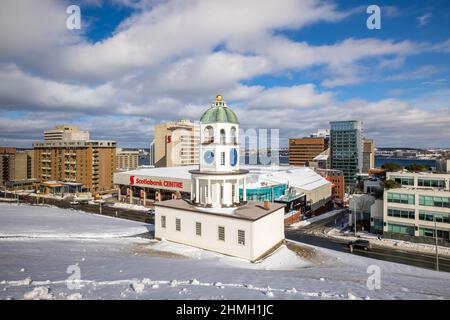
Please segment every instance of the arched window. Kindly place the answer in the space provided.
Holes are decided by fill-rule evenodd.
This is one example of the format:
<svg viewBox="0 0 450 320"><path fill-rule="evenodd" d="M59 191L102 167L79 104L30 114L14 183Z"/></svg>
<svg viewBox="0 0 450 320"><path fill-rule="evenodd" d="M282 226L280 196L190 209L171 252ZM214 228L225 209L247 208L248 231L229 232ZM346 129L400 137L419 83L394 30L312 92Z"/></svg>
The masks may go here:
<svg viewBox="0 0 450 320"><path fill-rule="evenodd" d="M222 129L220 131L220 142L221 144L225 144L226 142L226 138L225 131L226 130Z"/></svg>
<svg viewBox="0 0 450 320"><path fill-rule="evenodd" d="M203 144L204 143L213 143L214 141L214 132L212 126L207 126L204 130Z"/></svg>
<svg viewBox="0 0 450 320"><path fill-rule="evenodd" d="M235 127L233 126L231 129L231 143L235 144L236 146L237 142L237 132Z"/></svg>

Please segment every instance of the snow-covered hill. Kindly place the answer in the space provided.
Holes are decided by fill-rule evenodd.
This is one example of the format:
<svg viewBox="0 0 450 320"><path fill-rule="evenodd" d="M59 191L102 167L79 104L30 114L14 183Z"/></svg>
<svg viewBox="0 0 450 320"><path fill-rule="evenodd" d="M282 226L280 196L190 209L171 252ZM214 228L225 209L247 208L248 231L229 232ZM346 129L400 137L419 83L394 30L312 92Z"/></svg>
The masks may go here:
<svg viewBox="0 0 450 320"><path fill-rule="evenodd" d="M10 204L0 204L0 234L7 237L0 238L0 299L7 299L446 299L450 298L450 274L437 272L308 246L302 246L312 256L300 257L284 246L262 262L253 265L246 261L166 241L159 242L132 236L140 234L153 227L141 223L54 208L22 206ZM381 273L381 289L370 290L367 286L370 268L377 266ZM79 270L80 282L73 281Z"/></svg>

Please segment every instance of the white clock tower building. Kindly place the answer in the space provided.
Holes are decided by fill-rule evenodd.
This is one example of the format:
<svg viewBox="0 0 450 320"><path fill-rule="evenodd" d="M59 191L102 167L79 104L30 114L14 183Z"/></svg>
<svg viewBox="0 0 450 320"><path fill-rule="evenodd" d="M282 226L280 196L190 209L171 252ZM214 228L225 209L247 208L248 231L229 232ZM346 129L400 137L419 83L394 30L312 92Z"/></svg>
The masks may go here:
<svg viewBox="0 0 450 320"><path fill-rule="evenodd" d="M155 202L155 239L164 239L254 261L258 261L284 243L284 204L277 203L246 201L246 178L248 171L239 168L238 120L235 114L223 101L222 96L218 95L215 101L202 116L200 120L200 162L198 170L191 170L191 199L177 199Z"/></svg>
<svg viewBox="0 0 450 320"><path fill-rule="evenodd" d="M226 104L221 95L217 95L216 100L202 116L200 120L200 164L199 169L190 171L192 176L192 182L191 199L192 203L198 206L211 207L234 207L242 205L246 203L246 178L247 170L241 170L239 166L239 146L238 139L239 125L238 120L235 114ZM239 190L242 185L243 193L243 202L240 201Z"/></svg>

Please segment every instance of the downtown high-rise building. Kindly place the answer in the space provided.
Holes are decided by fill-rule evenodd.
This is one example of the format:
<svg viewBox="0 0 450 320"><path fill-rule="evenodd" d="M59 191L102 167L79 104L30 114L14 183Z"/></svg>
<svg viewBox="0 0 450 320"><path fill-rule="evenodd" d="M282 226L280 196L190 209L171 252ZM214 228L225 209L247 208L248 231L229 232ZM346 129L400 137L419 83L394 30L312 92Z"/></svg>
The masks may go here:
<svg viewBox="0 0 450 320"><path fill-rule="evenodd" d="M370 169L374 168L375 166L375 147L374 140L372 139L363 139L363 160L362 173L368 173Z"/></svg>
<svg viewBox="0 0 450 320"><path fill-rule="evenodd" d="M151 162L150 164L156 167L167 167L199 164L199 151L200 137L199 124L186 120L179 121L163 123L155 125L154 130L154 140L150 151L151 157Z"/></svg>
<svg viewBox="0 0 450 320"><path fill-rule="evenodd" d="M138 168L139 166L139 151L135 150L126 150L122 148L116 148L116 169L121 170L133 170Z"/></svg>
<svg viewBox="0 0 450 320"><path fill-rule="evenodd" d="M344 175L346 185L355 185L357 176L362 172L363 164L363 125L361 121L357 120L353 120L349 121L334 121L330 122L330 140L331 162L331 168L342 171Z"/></svg>

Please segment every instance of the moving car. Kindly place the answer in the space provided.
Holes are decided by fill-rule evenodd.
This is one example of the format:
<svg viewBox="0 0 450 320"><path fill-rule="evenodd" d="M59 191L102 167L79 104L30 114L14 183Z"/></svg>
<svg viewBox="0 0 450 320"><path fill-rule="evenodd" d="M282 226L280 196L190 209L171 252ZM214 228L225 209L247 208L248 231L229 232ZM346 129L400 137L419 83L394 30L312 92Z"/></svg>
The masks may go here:
<svg viewBox="0 0 450 320"><path fill-rule="evenodd" d="M356 241L352 241L347 244L348 247L359 248L363 249L364 250L368 250L372 248L372 247L369 241L367 240L354 240Z"/></svg>

